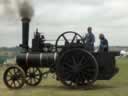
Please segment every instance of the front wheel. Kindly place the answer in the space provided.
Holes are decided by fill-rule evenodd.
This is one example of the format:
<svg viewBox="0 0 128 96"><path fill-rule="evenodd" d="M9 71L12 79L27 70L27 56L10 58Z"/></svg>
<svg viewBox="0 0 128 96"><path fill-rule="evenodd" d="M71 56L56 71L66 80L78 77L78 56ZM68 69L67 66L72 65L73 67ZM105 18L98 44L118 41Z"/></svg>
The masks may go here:
<svg viewBox="0 0 128 96"><path fill-rule="evenodd" d="M33 67L31 67L27 69L26 76L26 84L30 86L35 86L39 84L41 82L42 78L42 74L39 68Z"/></svg>
<svg viewBox="0 0 128 96"><path fill-rule="evenodd" d="M12 67L8 67L4 73L3 78L3 80L5 84L8 88L15 89L17 89L23 87L23 86L25 82L25 73L24 72L20 67L16 66L10 66Z"/></svg>

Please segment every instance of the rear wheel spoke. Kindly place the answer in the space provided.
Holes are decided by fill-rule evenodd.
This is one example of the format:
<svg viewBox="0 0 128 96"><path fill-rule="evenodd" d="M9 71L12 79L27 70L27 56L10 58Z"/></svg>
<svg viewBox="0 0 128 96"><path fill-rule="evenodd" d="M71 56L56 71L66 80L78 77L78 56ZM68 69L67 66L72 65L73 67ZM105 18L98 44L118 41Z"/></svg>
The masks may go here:
<svg viewBox="0 0 128 96"><path fill-rule="evenodd" d="M82 66L83 64L83 62L85 58L83 55L79 62L79 65Z"/></svg>
<svg viewBox="0 0 128 96"><path fill-rule="evenodd" d="M72 69L72 66L71 65L67 63L68 64L63 64L66 68L71 69Z"/></svg>
<svg viewBox="0 0 128 96"><path fill-rule="evenodd" d="M76 60L74 56L72 56L72 61L75 66L77 64Z"/></svg>

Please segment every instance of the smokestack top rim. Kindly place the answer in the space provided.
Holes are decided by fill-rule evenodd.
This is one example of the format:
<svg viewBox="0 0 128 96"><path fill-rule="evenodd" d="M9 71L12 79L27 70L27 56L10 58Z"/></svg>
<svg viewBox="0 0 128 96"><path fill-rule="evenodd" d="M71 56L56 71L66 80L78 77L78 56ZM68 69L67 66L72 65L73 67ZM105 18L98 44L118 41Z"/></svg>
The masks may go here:
<svg viewBox="0 0 128 96"><path fill-rule="evenodd" d="M23 17L22 16L21 21L26 22L30 22L32 20L28 17Z"/></svg>

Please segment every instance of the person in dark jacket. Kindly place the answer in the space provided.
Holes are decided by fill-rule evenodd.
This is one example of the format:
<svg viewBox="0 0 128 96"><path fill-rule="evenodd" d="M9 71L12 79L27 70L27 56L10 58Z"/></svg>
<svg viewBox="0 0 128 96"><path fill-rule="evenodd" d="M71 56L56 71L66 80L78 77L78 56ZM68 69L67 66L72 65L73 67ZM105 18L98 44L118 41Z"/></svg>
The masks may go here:
<svg viewBox="0 0 128 96"><path fill-rule="evenodd" d="M108 50L108 41L105 37L104 34L101 33L99 36L100 41L99 50L101 52L108 52L109 48Z"/></svg>
<svg viewBox="0 0 128 96"><path fill-rule="evenodd" d="M95 37L92 31L92 27L88 27L87 31L89 32L85 35L84 42L85 40L85 45L86 49L90 51L94 51L94 49Z"/></svg>

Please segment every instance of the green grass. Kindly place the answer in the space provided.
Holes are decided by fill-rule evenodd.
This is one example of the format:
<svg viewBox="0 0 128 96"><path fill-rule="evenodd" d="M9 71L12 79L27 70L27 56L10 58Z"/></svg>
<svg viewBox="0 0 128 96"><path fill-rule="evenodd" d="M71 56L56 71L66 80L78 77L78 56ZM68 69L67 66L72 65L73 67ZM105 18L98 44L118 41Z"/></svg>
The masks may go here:
<svg viewBox="0 0 128 96"><path fill-rule="evenodd" d="M118 74L111 80L107 81L97 81L91 88L87 89L70 89L66 87L65 87L59 82L54 79L50 76L48 79L42 80L41 84L35 87L24 86L24 88L17 90L13 90L6 88L7 87L3 84L2 75L5 69L0 69L0 96L128 96L128 58L117 59L117 66L118 66L120 70Z"/></svg>

